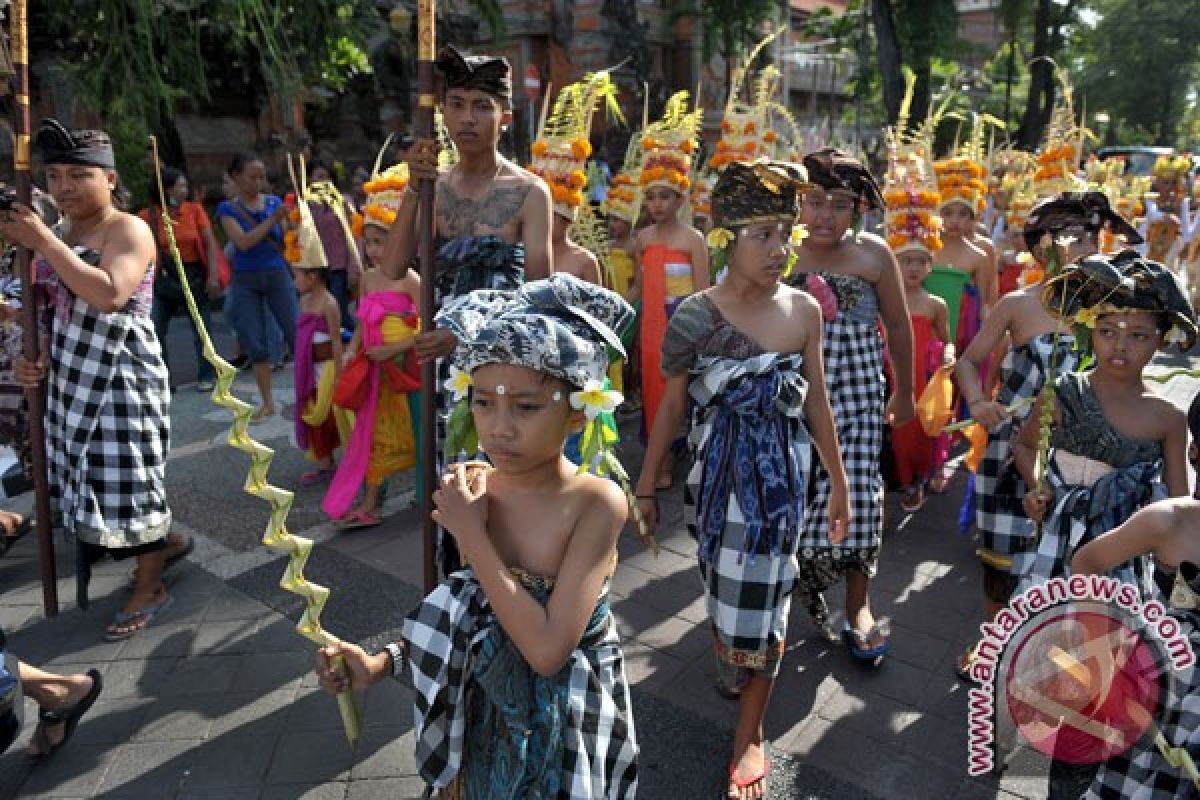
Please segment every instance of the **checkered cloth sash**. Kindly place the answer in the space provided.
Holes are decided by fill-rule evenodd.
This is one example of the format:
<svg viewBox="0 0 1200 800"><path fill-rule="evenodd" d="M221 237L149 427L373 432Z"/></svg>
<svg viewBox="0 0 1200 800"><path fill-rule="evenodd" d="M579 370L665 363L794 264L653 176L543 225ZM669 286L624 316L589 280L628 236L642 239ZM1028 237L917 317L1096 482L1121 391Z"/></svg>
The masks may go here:
<svg viewBox="0 0 1200 800"><path fill-rule="evenodd" d="M1140 508L1167 495L1161 480L1162 462L1141 462L1106 473L1090 485L1067 484L1053 451L1046 481L1055 490L1055 502L1042 524L1041 535L1034 546L1014 556L1012 572L1019 577L1017 592L1050 579L1068 574L1070 560L1079 547L1122 523ZM1149 566L1144 558L1140 557L1112 572L1115 577L1140 587L1145 596L1152 596L1153 590Z"/></svg>
<svg viewBox="0 0 1200 800"><path fill-rule="evenodd" d="M439 790L448 787L462 768L467 725L467 692L478 689L471 676L482 644L499 624L477 579L468 568L454 573L441 583L404 622L403 637L407 644L409 673L415 691L414 718L417 769L426 783ZM559 796L560 800L632 800L636 793L638 751L619 637L610 615L601 634L573 652L563 669L568 671L568 710ZM605 586L599 602L604 602L609 587Z"/></svg>
<svg viewBox="0 0 1200 800"><path fill-rule="evenodd" d="M164 484L170 427L168 375L149 315L133 311L134 302L123 312L103 313L72 294L64 314L56 315L51 343L46 418L46 435L53 504L61 512L64 528L88 543L105 547L132 547L162 538L171 523Z"/></svg>
<svg viewBox="0 0 1200 800"><path fill-rule="evenodd" d="M989 432L989 440L975 479L976 502L976 522L982 548L1001 555L1011 555L1027 548L1033 536L1033 525L1024 512L1022 505L1025 488L1012 463L1012 442L1033 410L1034 404L1020 409ZM1055 376L1074 371L1080 365L1072 336L1060 336L1056 346L1054 333L1046 333L1008 351L1002 363L1000 375L1001 384L995 400L1005 407L1038 395L1046 383L1053 362Z"/></svg>
<svg viewBox="0 0 1200 800"><path fill-rule="evenodd" d="M1156 746L1152 729L1127 752L1111 758L1101 766L1084 800L1182 800L1200 797L1200 789L1182 769L1171 766ZM1200 669L1195 665L1178 672L1172 671L1164 659L1160 667L1169 678L1156 724L1171 748L1184 748L1196 762L1200 762ZM1200 619L1194 614L1172 610L1172 615L1180 619L1186 630L1190 628L1190 640L1193 651L1200 653Z"/></svg>
<svg viewBox="0 0 1200 800"><path fill-rule="evenodd" d="M883 369L884 343L876 322L857 322L840 313L838 319L824 324L824 367L826 384L847 477L852 518L846 539L837 547L829 543L827 510L830 491L829 476L820 465L814 465L815 493L808 510L800 541L800 558L872 564L877 558L882 535L884 487L880 467L884 433L885 387Z"/></svg>
<svg viewBox="0 0 1200 800"><path fill-rule="evenodd" d="M760 670L768 665L770 653L785 639L792 592L796 582L798 530L804 512L801 506L792 525L778 531L778 536L749 536L743 509L729 481L722 496L711 499L724 505L724 523L718 536L707 543L708 554L698 552L707 610L722 651L740 665ZM802 503L812 463L812 450L808 433L801 419L806 387L801 376L802 359L797 355L766 354L743 360L706 356L697 359L688 389L693 405L693 423L687 440L692 462L685 485L685 519L693 536L698 536L698 499L710 490L712 461L706 458L722 410L721 400L726 392L737 391L738 384L776 370L782 379L776 405L788 434L788 465L753 464L755 472L778 475L781 470L790 470ZM738 472L739 463L724 463L723 468ZM734 475L732 481L747 481L748 475Z"/></svg>

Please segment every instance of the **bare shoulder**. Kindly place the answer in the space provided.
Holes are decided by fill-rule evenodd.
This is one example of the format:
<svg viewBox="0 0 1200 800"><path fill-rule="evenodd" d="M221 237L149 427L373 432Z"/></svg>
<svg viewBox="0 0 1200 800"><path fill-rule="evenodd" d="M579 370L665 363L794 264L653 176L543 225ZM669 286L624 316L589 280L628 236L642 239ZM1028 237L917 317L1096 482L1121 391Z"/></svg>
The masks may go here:
<svg viewBox="0 0 1200 800"><path fill-rule="evenodd" d="M864 231L857 234L855 238L856 243L867 252L878 254L890 259L891 255L891 251L885 240L880 236L872 232Z"/></svg>
<svg viewBox="0 0 1200 800"><path fill-rule="evenodd" d="M893 269L895 262L894 255L884 239L876 234L864 231L856 235L855 240L860 252L865 255L873 271L874 282L878 282L882 277L884 273Z"/></svg>
<svg viewBox="0 0 1200 800"><path fill-rule="evenodd" d="M590 520L598 524L612 524L619 529L628 517L628 500L618 485L612 481L587 474L574 476L572 490L583 502L581 506L582 512L580 521Z"/></svg>
<svg viewBox="0 0 1200 800"><path fill-rule="evenodd" d="M137 215L121 212L111 222L107 233L120 237L128 237L153 236L152 230L145 220Z"/></svg>
<svg viewBox="0 0 1200 800"><path fill-rule="evenodd" d="M540 178L512 161L506 160L498 177L497 184L497 189L518 192L527 200L530 196L549 198L549 190L545 182Z"/></svg>
<svg viewBox="0 0 1200 800"><path fill-rule="evenodd" d="M1148 414L1153 414L1152 418L1158 420L1164 436L1174 434L1187 425L1186 413L1166 398L1153 389L1149 389L1146 394L1145 399Z"/></svg>
<svg viewBox="0 0 1200 800"><path fill-rule="evenodd" d="M784 301L790 315L804 322L820 319L821 310L819 305L813 296L807 292L785 285L780 285L777 296Z"/></svg>
<svg viewBox="0 0 1200 800"><path fill-rule="evenodd" d="M691 245L695 245L706 246L705 236L699 230L689 225L683 225L683 235L686 241Z"/></svg>

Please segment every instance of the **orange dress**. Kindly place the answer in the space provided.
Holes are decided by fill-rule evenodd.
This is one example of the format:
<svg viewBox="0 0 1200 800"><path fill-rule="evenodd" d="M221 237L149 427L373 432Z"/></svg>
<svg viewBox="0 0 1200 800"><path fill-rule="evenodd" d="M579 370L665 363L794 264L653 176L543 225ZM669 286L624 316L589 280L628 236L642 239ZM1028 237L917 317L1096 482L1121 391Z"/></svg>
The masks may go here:
<svg viewBox="0 0 1200 800"><path fill-rule="evenodd" d="M642 282L643 286L640 331L640 348L642 375L643 419L645 434L649 436L665 391L666 380L661 368L661 349L668 321L684 298L694 292L691 256L689 252L670 248L663 243L654 243L647 246L641 253Z"/></svg>
<svg viewBox="0 0 1200 800"><path fill-rule="evenodd" d="M913 419L892 431L892 445L898 478L903 486L907 487L928 479L945 460L948 453L949 436L930 437L926 434L919 419ZM913 332L913 395L920 398L933 374L942 363L944 344L934 336L932 321L927 317L915 314L911 317Z"/></svg>

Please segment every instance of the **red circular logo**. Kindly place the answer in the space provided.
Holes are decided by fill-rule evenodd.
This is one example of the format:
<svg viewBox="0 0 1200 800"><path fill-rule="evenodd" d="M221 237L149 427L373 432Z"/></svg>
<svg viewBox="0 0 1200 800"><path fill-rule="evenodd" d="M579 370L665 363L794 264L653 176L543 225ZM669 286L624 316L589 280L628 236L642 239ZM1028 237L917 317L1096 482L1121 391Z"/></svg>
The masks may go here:
<svg viewBox="0 0 1200 800"><path fill-rule="evenodd" d="M1005 676L1007 706L1015 726L1032 747L1056 759L1077 764L1099 763L1128 750L1150 728L1159 705L1161 671L1152 649L1137 631L1110 613L1064 609L1042 621L1018 641Z"/></svg>

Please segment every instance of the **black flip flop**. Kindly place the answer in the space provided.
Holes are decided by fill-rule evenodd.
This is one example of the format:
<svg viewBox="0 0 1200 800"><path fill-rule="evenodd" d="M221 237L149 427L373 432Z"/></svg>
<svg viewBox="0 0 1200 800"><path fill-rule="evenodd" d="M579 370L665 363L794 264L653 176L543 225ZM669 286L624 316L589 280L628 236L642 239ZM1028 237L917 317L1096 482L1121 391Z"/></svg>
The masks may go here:
<svg viewBox="0 0 1200 800"><path fill-rule="evenodd" d="M34 757L41 759L47 758L66 744L70 739L83 715L93 706L103 687L102 675L96 669L90 669L87 674L93 681L92 687L82 699L69 709L51 710L40 708L38 713L39 727L34 737L40 749L44 746L46 750ZM51 745L48 740L47 726L64 724L63 737L57 744Z"/></svg>

